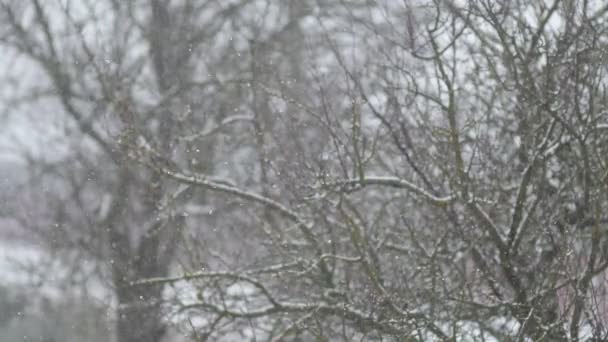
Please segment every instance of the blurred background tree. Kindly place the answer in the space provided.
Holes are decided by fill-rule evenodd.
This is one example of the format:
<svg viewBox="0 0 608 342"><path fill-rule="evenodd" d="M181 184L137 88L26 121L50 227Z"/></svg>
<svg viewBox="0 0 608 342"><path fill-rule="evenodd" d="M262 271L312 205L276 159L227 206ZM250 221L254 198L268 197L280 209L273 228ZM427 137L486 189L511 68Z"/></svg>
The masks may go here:
<svg viewBox="0 0 608 342"><path fill-rule="evenodd" d="M19 174L3 184L3 234L49 256L27 271L47 275L33 278L39 285L52 281L72 294L93 285L104 289L92 296L109 308L112 331L117 342L192 340L473 340L571 340L606 337L607 197L606 42L608 7L600 1L467 1L243 1L153 0L131 1L0 1L0 42L5 66L0 76L5 87L0 102L7 128L2 157L14 161L9 168ZM46 311L56 318L64 306L60 300ZM17 329L20 321L6 317L5 322ZM17 296L6 305L21 305Z"/></svg>

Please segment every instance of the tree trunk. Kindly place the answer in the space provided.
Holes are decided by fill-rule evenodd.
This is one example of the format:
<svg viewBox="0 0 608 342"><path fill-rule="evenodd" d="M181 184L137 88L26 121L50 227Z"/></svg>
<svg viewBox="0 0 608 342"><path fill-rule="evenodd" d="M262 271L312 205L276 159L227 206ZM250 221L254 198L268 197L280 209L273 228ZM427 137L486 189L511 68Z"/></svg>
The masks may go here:
<svg viewBox="0 0 608 342"><path fill-rule="evenodd" d="M117 342L160 342L166 331L166 327L162 322L162 315L160 302L162 287L158 286L154 287L130 287L126 285L116 290L119 303L118 311L117 334Z"/></svg>

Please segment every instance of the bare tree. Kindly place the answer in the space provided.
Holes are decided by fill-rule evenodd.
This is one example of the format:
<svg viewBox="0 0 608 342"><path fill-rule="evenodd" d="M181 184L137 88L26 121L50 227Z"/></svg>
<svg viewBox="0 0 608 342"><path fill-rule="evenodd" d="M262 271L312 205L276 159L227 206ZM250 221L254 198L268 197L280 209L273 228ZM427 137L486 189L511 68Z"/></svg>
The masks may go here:
<svg viewBox="0 0 608 342"><path fill-rule="evenodd" d="M27 5L11 1L3 3L3 44L34 60L51 82L47 91L25 90L24 104L40 96L54 100L87 144L71 145L64 157L51 164L34 155L31 164L57 190L50 193L26 192L39 201L60 196L21 224L54 235L58 245L82 251L107 267L118 303L118 341L159 341L169 321L196 340L242 339L248 337L278 341L301 338L333 339L476 340L533 340L564 341L606 337L605 276L606 266L606 149L605 42L607 7L598 1L504 1L425 1L415 2L267 1L239 2L189 1L132 3L106 2L108 15L101 20L95 7L74 7L33 1ZM111 27L96 47L87 27ZM44 228L57 221L65 235Z"/></svg>

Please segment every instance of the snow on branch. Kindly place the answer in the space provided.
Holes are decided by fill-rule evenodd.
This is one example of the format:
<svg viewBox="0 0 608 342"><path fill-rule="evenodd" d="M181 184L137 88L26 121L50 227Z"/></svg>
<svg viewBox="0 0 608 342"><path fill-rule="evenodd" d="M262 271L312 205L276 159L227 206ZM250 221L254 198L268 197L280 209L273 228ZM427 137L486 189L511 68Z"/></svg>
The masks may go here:
<svg viewBox="0 0 608 342"><path fill-rule="evenodd" d="M296 261L296 262L274 265L258 269L243 271L239 273L223 271L211 272L207 271L203 271L183 274L183 275L171 277L160 277L143 279L131 282L131 286L155 285L164 284L170 284L182 281L188 281L196 279L224 278L249 282L253 284L259 282L249 276L251 275L269 273L278 273L293 268L301 267L301 261Z"/></svg>
<svg viewBox="0 0 608 342"><path fill-rule="evenodd" d="M156 170L174 180L184 183L208 188L214 191L230 194L243 199L261 204L277 211L287 218L299 224L305 225L304 220L295 212L276 201L270 198L226 184L230 182L219 182L201 174L187 174L180 172L174 171L164 167L157 167Z"/></svg>
<svg viewBox="0 0 608 342"><path fill-rule="evenodd" d="M435 205L439 205L440 206L445 205L455 200L455 196L451 195L442 197L438 197L433 195L412 183L396 177L380 176L365 176L363 179L357 178L342 180L327 184L329 187L336 186L387 186L401 189L405 189L419 196Z"/></svg>
<svg viewBox="0 0 608 342"><path fill-rule="evenodd" d="M197 272L195 273L189 273L176 277L154 278L150 278L133 282L131 284L132 286L145 285L155 285L195 279L214 279L221 278L234 280L247 282L259 290L267 299L270 303L276 306L278 304L276 300L265 286L257 280L244 274L229 272Z"/></svg>
<svg viewBox="0 0 608 342"><path fill-rule="evenodd" d="M310 302L302 303L277 300L262 283L247 275L258 271L246 271L241 273L225 272L197 272L176 277L154 278L146 279L133 282L131 286L154 285L172 283L197 279L227 279L243 281L251 284L261 292L269 301L270 304L256 309L238 310L205 302L194 303L183 307L182 310L195 309L204 309L223 316L250 319L264 317L283 312L298 313L305 313L314 312L329 315L340 315L358 324L363 324L376 329L389 330L393 333L399 333L401 328L409 321L415 319L421 319L427 322L429 329L438 336L445 337L444 333L437 327L430 323L427 317L419 313L410 313L399 310L400 319L382 320L370 313L363 312L346 303L334 304L323 302ZM272 268L284 269L286 265L278 265Z"/></svg>
<svg viewBox="0 0 608 342"><path fill-rule="evenodd" d="M307 222L296 212L271 198L256 193L241 189L233 185L231 181L215 178L199 173L187 173L178 169L178 166L160 155L148 143L141 143L137 152L136 159L153 170L174 180L184 184L206 188L213 191L229 194L253 203L257 203L262 205L277 212L286 218L294 222L304 237L312 246L315 252L318 257L322 255L322 250L312 230L311 224ZM332 275L325 261L321 260L319 267L326 281L327 285L331 284Z"/></svg>
<svg viewBox="0 0 608 342"><path fill-rule="evenodd" d="M202 309L213 312L219 315L233 318L252 319L269 316L275 314L284 312L291 313L308 313L312 312L324 315L333 315L343 317L356 324L361 328L374 329L387 332L393 334L402 334L407 326L407 319L395 320L381 320L371 314L360 311L350 305L331 305L323 302L315 303L282 302L277 305L271 305L252 310L233 310L208 303L199 303L188 305L183 309ZM446 336L442 334L439 336Z"/></svg>
<svg viewBox="0 0 608 342"><path fill-rule="evenodd" d="M599 124L595 127L596 129L597 130L608 130L608 124Z"/></svg>
<svg viewBox="0 0 608 342"><path fill-rule="evenodd" d="M301 225L306 225L303 219L295 212L276 201L268 197L252 192L238 188L232 181L226 179L213 177L200 173L186 172L179 170L177 165L162 156L156 151L145 141L140 141L136 151L135 159L157 172L183 184L203 187L215 191L233 195L239 198L264 205L280 213L287 218Z"/></svg>

